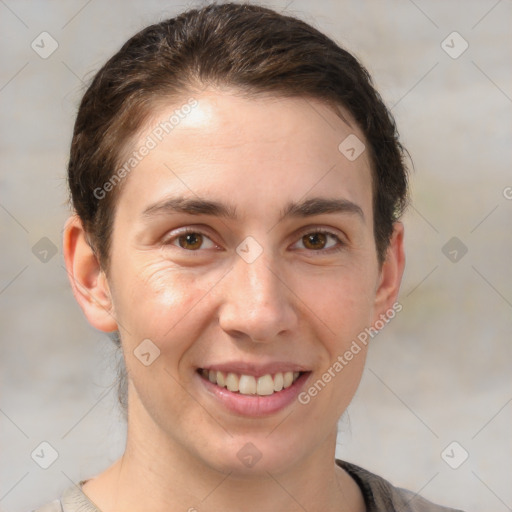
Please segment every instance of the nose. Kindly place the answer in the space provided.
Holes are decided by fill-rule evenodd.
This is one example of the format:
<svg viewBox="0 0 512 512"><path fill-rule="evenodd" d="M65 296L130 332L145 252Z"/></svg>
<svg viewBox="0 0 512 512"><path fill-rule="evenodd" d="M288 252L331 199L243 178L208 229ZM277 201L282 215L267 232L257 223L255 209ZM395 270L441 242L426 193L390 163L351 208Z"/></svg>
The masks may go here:
<svg viewBox="0 0 512 512"><path fill-rule="evenodd" d="M273 342L279 335L283 336L292 332L297 324L297 315L293 303L294 296L282 273L277 268L269 258L263 254L255 260L249 263L240 257L236 257L233 269L226 277L222 290L223 298L219 314L219 321L221 328L231 336L237 339L248 339L254 342Z"/></svg>

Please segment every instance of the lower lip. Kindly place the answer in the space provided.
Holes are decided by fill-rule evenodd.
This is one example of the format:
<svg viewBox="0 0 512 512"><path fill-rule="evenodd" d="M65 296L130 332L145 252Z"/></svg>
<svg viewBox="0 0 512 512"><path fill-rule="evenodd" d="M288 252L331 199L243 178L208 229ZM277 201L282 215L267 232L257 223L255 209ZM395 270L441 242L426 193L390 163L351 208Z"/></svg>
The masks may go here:
<svg viewBox="0 0 512 512"><path fill-rule="evenodd" d="M266 396L252 395L245 395L238 393L232 392L209 381L196 372L196 376L209 394L214 396L219 401L229 410L244 416L256 417L269 415L275 413L284 409L296 400L311 372L306 372L300 375L294 383L290 387Z"/></svg>

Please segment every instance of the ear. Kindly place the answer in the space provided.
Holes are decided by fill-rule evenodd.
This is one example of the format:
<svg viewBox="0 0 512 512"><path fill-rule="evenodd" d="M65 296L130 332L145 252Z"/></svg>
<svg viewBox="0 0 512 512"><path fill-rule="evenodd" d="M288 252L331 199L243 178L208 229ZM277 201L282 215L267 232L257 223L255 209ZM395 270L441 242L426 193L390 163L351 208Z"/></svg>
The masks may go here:
<svg viewBox="0 0 512 512"><path fill-rule="evenodd" d="M404 242L404 225L400 222L395 222L393 232L380 273L380 277L377 286L374 307L374 317L373 322L380 318L380 315L384 314L391 309L397 298L402 278L405 265Z"/></svg>
<svg viewBox="0 0 512 512"><path fill-rule="evenodd" d="M88 242L81 220L76 214L68 219L65 225L63 237L63 250L66 267L74 295L90 324L97 329L106 332L114 331L118 329L115 319L109 286L105 275L94 252Z"/></svg>

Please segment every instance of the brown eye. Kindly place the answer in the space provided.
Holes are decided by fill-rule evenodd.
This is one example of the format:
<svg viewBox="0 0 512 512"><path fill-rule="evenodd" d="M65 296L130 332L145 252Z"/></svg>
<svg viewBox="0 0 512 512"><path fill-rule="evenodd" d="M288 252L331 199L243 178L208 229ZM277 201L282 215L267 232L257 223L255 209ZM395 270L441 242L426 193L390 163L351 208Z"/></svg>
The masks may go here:
<svg viewBox="0 0 512 512"><path fill-rule="evenodd" d="M188 233L178 237L178 240L180 247L190 250L195 250L200 248L203 242L203 235L199 233Z"/></svg>
<svg viewBox="0 0 512 512"><path fill-rule="evenodd" d="M325 247L327 240L327 235L324 233L318 232L316 233L311 233L306 235L302 237L302 241L304 245L307 249L317 250L322 249Z"/></svg>
<svg viewBox="0 0 512 512"><path fill-rule="evenodd" d="M186 228L188 229L183 229L163 241L165 246L175 246L190 252L203 252L203 250L218 249L218 246L212 241L210 237L200 231L196 231L192 228Z"/></svg>
<svg viewBox="0 0 512 512"><path fill-rule="evenodd" d="M310 252L310 254L315 252L320 255L325 254L329 254L343 249L345 246L344 242L335 234L328 231L318 230L308 232L304 235L302 235L296 243L295 248L304 249Z"/></svg>

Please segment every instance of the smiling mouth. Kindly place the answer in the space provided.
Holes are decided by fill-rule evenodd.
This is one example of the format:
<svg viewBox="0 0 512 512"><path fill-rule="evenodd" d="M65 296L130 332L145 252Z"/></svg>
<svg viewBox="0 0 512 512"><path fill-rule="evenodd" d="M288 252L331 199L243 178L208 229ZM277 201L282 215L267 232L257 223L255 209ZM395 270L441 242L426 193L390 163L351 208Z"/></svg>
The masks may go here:
<svg viewBox="0 0 512 512"><path fill-rule="evenodd" d="M272 395L290 387L302 374L310 372L295 372L289 371L272 374L267 374L259 377L255 377L251 375L241 374L230 372L225 372L214 370L210 370L199 368L197 371L201 377L209 381L213 384L226 389L231 392L243 395L266 396Z"/></svg>

